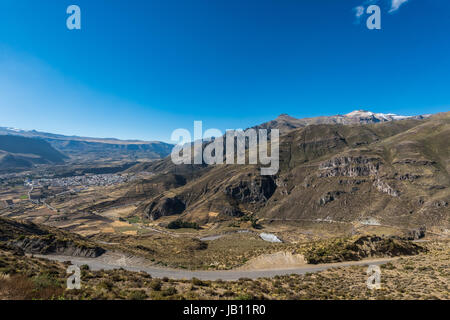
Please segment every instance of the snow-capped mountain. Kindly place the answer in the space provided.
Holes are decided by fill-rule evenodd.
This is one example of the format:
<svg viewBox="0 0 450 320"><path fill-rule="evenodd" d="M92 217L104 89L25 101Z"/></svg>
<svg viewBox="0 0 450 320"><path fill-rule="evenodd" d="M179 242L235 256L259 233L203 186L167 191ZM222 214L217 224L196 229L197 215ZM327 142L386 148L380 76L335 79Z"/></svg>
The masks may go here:
<svg viewBox="0 0 450 320"><path fill-rule="evenodd" d="M389 121L400 120L408 119L412 118L416 119L418 118L422 119L426 117L427 116L409 116L399 115L392 113L375 113L370 111L362 110L355 110L345 115L345 117L353 118L368 119L379 120L379 122ZM373 121L376 122L378 121Z"/></svg>
<svg viewBox="0 0 450 320"><path fill-rule="evenodd" d="M411 119L416 119L420 120L429 117L430 115L407 116L403 115L399 115L392 113L379 113L363 110L356 110L344 115L324 116L309 118L300 118L300 119L292 117L286 114L282 114L274 120L270 121L259 126L257 128L278 128L282 134L294 129L301 128L309 125L320 124L342 124L346 125L357 124L362 124L377 123L391 121L395 121Z"/></svg>

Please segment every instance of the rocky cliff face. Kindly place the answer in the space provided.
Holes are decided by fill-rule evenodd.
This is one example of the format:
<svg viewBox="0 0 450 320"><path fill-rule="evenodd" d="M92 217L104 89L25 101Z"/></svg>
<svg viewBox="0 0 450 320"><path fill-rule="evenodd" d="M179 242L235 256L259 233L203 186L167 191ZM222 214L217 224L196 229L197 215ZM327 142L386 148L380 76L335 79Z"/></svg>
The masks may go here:
<svg viewBox="0 0 450 320"><path fill-rule="evenodd" d="M171 198L165 198L154 200L146 209L145 213L145 217L151 220L156 220L160 218L160 217L181 214L185 209L185 205L182 200L177 197Z"/></svg>
<svg viewBox="0 0 450 320"><path fill-rule="evenodd" d="M426 249L420 246L410 242L398 239L390 238L387 239L376 236L363 236L356 239L349 239L346 241L338 241L335 243L331 243L323 247L317 247L309 251L305 255L305 257L309 263L315 264L322 263L329 263L345 261L357 261L367 258L386 257L390 257L408 255L415 255L426 251Z"/></svg>
<svg viewBox="0 0 450 320"><path fill-rule="evenodd" d="M301 141L317 141L316 146L321 145L320 135L316 134L312 140L312 132L316 126L308 126L309 133L293 131L284 137L283 161L290 166L285 165L277 180L283 182L283 186L278 188L259 214L264 217L276 221L285 220L302 222L327 221L331 224L339 223L343 226L364 219L376 219L379 224L413 229L425 226L439 234L444 233L450 224L450 216L445 205L449 196L450 178L447 170L450 157L446 135L450 134L450 113L423 121L409 120L357 126L328 126L328 130L318 126L328 137L334 130L345 140L345 147L336 146L313 156L295 151Z"/></svg>
<svg viewBox="0 0 450 320"><path fill-rule="evenodd" d="M173 190L177 195L173 197L167 197L157 196L153 198L145 204L144 213L144 218L152 220L156 220L163 216L167 216L183 214L198 222L212 221L216 219L222 219L225 217L241 217L247 209L263 206L276 190L277 186L273 177L265 176L249 173L240 173L237 177L225 172L220 172L220 175L213 175L204 179L196 180L192 183Z"/></svg>
<svg viewBox="0 0 450 320"><path fill-rule="evenodd" d="M35 254L54 254L84 257L96 257L103 254L105 250L89 240L75 234L65 232L58 229L26 222L17 221L0 217L0 245L19 252Z"/></svg>
<svg viewBox="0 0 450 320"><path fill-rule="evenodd" d="M40 254L54 254L72 256L93 258L101 255L106 251L102 248L97 246L88 246L84 244L77 244L76 242L68 240L61 240L51 236L49 237L33 237L17 240L9 241L7 245L22 249L25 253Z"/></svg>
<svg viewBox="0 0 450 320"><path fill-rule="evenodd" d="M334 177L341 176L346 177L375 176L378 174L380 167L382 161L378 158L370 158L362 156L344 156L333 158L324 162L319 165L319 177Z"/></svg>
<svg viewBox="0 0 450 320"><path fill-rule="evenodd" d="M398 197L399 196L399 192L395 190L385 182L380 179L376 179L373 184L379 191L387 194L394 197Z"/></svg>
<svg viewBox="0 0 450 320"><path fill-rule="evenodd" d="M259 203L267 201L272 195L275 191L276 185L272 177L268 176L262 176L253 180L247 181L240 181L230 186L225 187L224 193L229 196L233 199L240 202L245 203Z"/></svg>

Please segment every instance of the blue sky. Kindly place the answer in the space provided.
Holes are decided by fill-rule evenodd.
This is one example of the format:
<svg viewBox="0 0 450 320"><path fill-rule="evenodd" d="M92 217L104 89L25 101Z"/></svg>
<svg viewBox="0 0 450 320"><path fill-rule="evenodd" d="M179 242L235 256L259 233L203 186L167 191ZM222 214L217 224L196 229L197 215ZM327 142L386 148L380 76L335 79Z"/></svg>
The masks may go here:
<svg viewBox="0 0 450 320"><path fill-rule="evenodd" d="M204 128L244 128L270 120L284 112L297 117L342 114L362 108L378 112L391 112L408 115L448 111L450 104L450 0L312 0L308 1L294 0L89 0L2 0L0 6L0 125L58 133L100 137L169 141L171 132L178 127L193 130L193 120L202 120ZM357 16L359 6L366 7L372 3L380 5L382 12L382 30L367 30L366 25L367 14ZM82 15L82 30L69 31L66 27L66 8L72 4L80 5Z"/></svg>

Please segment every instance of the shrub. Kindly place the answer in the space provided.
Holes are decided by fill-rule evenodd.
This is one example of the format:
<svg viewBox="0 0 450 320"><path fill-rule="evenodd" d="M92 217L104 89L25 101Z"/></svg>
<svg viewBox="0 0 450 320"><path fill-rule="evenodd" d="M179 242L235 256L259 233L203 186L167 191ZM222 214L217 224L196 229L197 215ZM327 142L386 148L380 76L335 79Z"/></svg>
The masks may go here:
<svg viewBox="0 0 450 320"><path fill-rule="evenodd" d="M381 264L381 269L384 269L391 270L395 269L395 266L390 262L387 263L382 265Z"/></svg>
<svg viewBox="0 0 450 320"><path fill-rule="evenodd" d="M229 290L225 291L222 295L224 297L231 297L235 295L235 293L233 292L234 291Z"/></svg>
<svg viewBox="0 0 450 320"><path fill-rule="evenodd" d="M110 291L113 287L114 286L112 282L107 280L103 280L105 281L102 281L99 285L100 288Z"/></svg>
<svg viewBox="0 0 450 320"><path fill-rule="evenodd" d="M31 279L23 275L12 276L9 280L0 280L0 296L6 296L12 300L24 300L41 299L45 300L52 299L59 297L63 294L64 289L58 285L54 285L55 279L48 278L47 274L46 275Z"/></svg>
<svg viewBox="0 0 450 320"><path fill-rule="evenodd" d="M191 281L193 285L202 286L204 285L204 282L199 279L194 277Z"/></svg>
<svg viewBox="0 0 450 320"><path fill-rule="evenodd" d="M173 287L168 287L168 288L162 291L162 295L165 296L171 296L177 294L177 290Z"/></svg>
<svg viewBox="0 0 450 320"><path fill-rule="evenodd" d="M187 222L180 219L178 219L169 223L167 228L170 229L191 228L194 229L200 229L200 227L197 223L193 222Z"/></svg>
<svg viewBox="0 0 450 320"><path fill-rule="evenodd" d="M237 297L236 296L236 300L255 300L255 297L251 294L242 294Z"/></svg>
<svg viewBox="0 0 450 320"><path fill-rule="evenodd" d="M159 291L161 290L162 284L160 280L153 280L150 285L151 289L153 289L155 291Z"/></svg>
<svg viewBox="0 0 450 320"><path fill-rule="evenodd" d="M255 220L253 221L252 222L252 228L257 229L261 229L263 228L261 224L260 224Z"/></svg>
<svg viewBox="0 0 450 320"><path fill-rule="evenodd" d="M54 278L51 274L47 273L42 273L33 278L32 280L35 286L38 290L51 287L59 287L60 285L57 279Z"/></svg>
<svg viewBox="0 0 450 320"><path fill-rule="evenodd" d="M253 280L247 277L242 277L237 280L240 282L244 282L251 281Z"/></svg>
<svg viewBox="0 0 450 320"><path fill-rule="evenodd" d="M137 291L133 291L128 294L128 299L131 300L143 300L147 299L148 296L147 295L143 290L135 290Z"/></svg>

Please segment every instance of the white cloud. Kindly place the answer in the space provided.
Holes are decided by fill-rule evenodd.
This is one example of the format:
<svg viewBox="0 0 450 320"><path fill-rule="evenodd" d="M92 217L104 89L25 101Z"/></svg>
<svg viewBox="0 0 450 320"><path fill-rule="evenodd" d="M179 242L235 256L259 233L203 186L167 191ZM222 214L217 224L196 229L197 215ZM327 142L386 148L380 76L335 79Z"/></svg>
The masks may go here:
<svg viewBox="0 0 450 320"><path fill-rule="evenodd" d="M397 11L400 7L401 5L409 1L407 0L392 0L391 9L390 8L389 13L391 13Z"/></svg>

